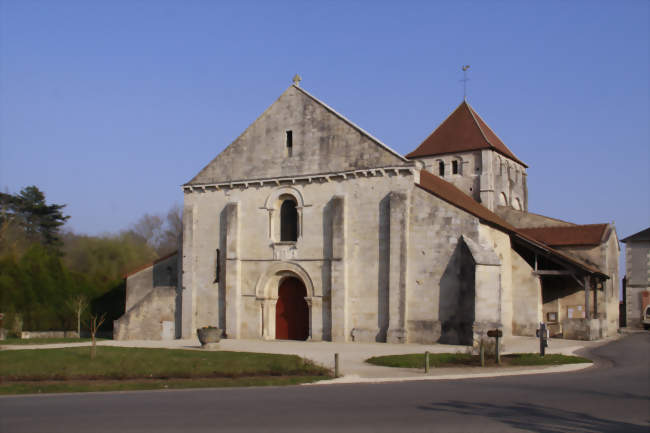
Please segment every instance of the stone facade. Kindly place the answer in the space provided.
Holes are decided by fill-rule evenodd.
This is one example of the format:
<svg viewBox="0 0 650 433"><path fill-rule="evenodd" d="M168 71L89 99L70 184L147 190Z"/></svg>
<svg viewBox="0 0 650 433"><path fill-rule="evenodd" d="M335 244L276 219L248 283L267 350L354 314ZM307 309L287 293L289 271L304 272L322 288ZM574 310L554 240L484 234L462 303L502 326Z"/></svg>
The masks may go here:
<svg viewBox="0 0 650 433"><path fill-rule="evenodd" d="M626 245L625 255L626 279L624 295L624 299L626 311L626 326L632 328L642 328L642 316L644 308L650 298L650 227L622 240Z"/></svg>
<svg viewBox="0 0 650 433"><path fill-rule="evenodd" d="M305 297L291 302L305 303L308 309L308 338L313 341L474 344L488 329L501 328L505 334L533 335L543 314L541 277L535 274L530 252L545 247L538 242L518 235L515 228L493 213L502 194L509 209L528 209L525 166L501 145L496 150L488 148L422 157L403 157L296 85L289 87L251 126L183 187L184 199L182 244L176 261L171 257L127 278L127 314L116 322L116 338L165 338L165 323L173 321L177 337L191 338L197 328L212 325L223 329L227 338L275 339L280 320L291 325L292 317L283 317L286 301L280 289L285 278L298 279ZM591 276L597 270L559 254L557 260ZM453 170L439 178L432 175L441 161ZM156 286L156 272L167 271L170 277ZM174 282L172 262L179 264L179 277Z"/></svg>

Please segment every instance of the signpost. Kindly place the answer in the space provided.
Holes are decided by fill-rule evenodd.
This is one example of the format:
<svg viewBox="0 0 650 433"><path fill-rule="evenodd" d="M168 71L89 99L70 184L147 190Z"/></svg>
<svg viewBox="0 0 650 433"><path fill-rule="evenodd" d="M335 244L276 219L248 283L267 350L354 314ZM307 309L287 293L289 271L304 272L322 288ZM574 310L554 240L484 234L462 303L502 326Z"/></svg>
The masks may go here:
<svg viewBox="0 0 650 433"><path fill-rule="evenodd" d="M496 360L497 364L500 364L499 340L500 337L502 337L502 331L499 329L495 329L493 330L488 330L487 335L489 337L495 338L496 340L496 350L495 348L496 356Z"/></svg>
<svg viewBox="0 0 650 433"><path fill-rule="evenodd" d="M549 333L545 323L541 322L540 324L540 328L536 331L536 335L539 339L540 345L540 356L545 356L545 348L548 347L548 335Z"/></svg>

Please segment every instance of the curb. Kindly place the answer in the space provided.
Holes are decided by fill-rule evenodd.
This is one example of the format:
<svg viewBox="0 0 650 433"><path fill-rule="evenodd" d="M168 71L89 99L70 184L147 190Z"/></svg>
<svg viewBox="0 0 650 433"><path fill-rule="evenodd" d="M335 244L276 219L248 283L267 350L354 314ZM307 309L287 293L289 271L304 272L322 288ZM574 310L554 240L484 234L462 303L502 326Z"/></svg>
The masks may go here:
<svg viewBox="0 0 650 433"><path fill-rule="evenodd" d="M303 386L313 386L343 384L374 383L405 382L406 381L422 381L453 380L513 376L554 373L561 373L577 371L588 368L594 365L593 363L580 363L576 364L568 364L540 369L523 370L483 373L469 374L454 374L435 376L388 377L380 378L363 378L357 375L351 375L329 380L325 380L313 383L300 385Z"/></svg>

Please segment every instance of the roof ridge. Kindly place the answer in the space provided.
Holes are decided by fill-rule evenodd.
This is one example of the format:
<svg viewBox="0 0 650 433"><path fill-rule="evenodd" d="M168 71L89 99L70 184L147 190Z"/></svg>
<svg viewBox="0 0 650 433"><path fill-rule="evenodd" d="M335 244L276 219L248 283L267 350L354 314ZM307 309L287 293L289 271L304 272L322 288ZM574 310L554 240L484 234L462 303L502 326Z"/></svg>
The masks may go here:
<svg viewBox="0 0 650 433"><path fill-rule="evenodd" d="M443 126L448 119L458 110L462 104L462 102L456 109L449 113L445 119L441 122L438 125L431 133L427 135L425 139L419 143L423 143L427 140L439 129ZM408 158L410 154L414 153L419 147L418 145L418 148L417 148L410 152L405 156ZM449 153L453 153L455 152L451 152Z"/></svg>
<svg viewBox="0 0 650 433"><path fill-rule="evenodd" d="M293 87L312 99L321 105L329 111L372 140L377 144L401 159L405 161L409 161L406 157L402 155L362 128L334 109L324 102L302 88L296 85L295 83L290 86Z"/></svg>
<svg viewBox="0 0 650 433"><path fill-rule="evenodd" d="M497 150L496 148L490 141L487 137L476 118L476 115L480 117L466 100L462 101L468 109L476 126L479 130L484 139L492 149Z"/></svg>

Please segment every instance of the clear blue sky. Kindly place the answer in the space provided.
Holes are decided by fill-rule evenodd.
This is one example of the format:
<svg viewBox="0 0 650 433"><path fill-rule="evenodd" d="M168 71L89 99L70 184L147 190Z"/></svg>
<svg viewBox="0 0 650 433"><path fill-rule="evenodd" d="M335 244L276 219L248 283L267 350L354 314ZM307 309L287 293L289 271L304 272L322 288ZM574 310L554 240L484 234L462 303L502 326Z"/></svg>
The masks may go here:
<svg viewBox="0 0 650 433"><path fill-rule="evenodd" d="M461 64L471 64L468 100L517 156L528 164L529 210L579 223L616 222L620 238L649 226L649 1L522 1L363 1L276 2L260 1L0 1L0 188L13 193L32 183L42 189L50 202L66 204L70 229L80 233L96 234L124 229L143 214L163 212L182 199L181 186L234 139L286 89L296 71L303 76L302 86L399 152L410 152L462 101Z"/></svg>

